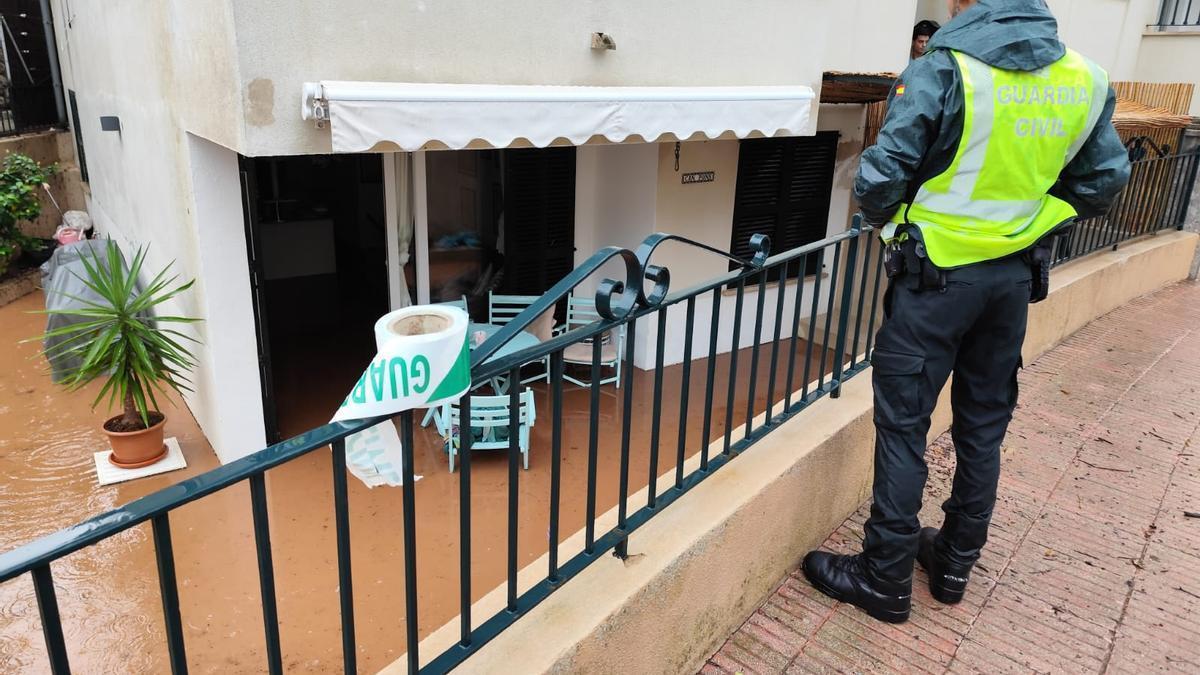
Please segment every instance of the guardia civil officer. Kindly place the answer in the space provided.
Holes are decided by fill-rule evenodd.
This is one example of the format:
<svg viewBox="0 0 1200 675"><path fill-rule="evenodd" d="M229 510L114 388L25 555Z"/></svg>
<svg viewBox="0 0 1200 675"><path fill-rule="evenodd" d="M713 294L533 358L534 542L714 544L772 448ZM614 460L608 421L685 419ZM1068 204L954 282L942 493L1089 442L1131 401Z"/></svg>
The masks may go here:
<svg viewBox="0 0 1200 675"><path fill-rule="evenodd" d="M861 554L841 556L814 550L803 561L804 574L817 589L887 622L903 622L909 617L914 558L927 570L932 596L946 604L960 601L987 537L1000 471L1000 447L1017 400L1017 376L1029 302L1046 296L1051 241L1077 218L1103 214L1129 178L1128 155L1110 121L1116 102L1105 71L1058 40L1056 22L1042 0L948 0L953 18L932 37L925 55L911 63L894 88L878 144L864 152L854 191L867 222L880 227L889 248L885 317L872 358L876 436L873 502ZM922 528L918 518L927 472L924 456L930 414L951 371L956 469L941 528Z"/></svg>

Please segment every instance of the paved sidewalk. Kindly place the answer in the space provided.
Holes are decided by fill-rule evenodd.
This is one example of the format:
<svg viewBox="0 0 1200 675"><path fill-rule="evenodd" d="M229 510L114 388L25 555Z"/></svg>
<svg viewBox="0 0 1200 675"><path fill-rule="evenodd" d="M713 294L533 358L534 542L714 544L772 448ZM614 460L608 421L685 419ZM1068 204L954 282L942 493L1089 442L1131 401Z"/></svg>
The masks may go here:
<svg viewBox="0 0 1200 675"><path fill-rule="evenodd" d="M856 608L835 603L811 588L796 569L704 666L702 673L759 672L1103 673L1200 672L1200 519L1184 516L1200 508L1200 285L1185 282L1140 299L1092 323L1027 367L1021 376L1021 400L1005 445L999 499L987 545L963 603L951 607L933 601L919 566L914 578L913 613L909 623L894 626L874 621ZM940 502L948 495L954 461L949 435L943 435L929 450L930 477L921 522L935 526L941 523ZM858 552L869 505L865 504L823 544L829 551Z"/></svg>

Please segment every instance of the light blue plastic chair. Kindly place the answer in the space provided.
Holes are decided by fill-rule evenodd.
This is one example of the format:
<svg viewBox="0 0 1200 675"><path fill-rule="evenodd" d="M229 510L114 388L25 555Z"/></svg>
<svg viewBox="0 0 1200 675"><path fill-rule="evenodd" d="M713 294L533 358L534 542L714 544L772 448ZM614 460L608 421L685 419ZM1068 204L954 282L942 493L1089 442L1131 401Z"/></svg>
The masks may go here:
<svg viewBox="0 0 1200 675"><path fill-rule="evenodd" d="M509 448L510 396L472 396L469 422L472 434L472 450L503 449ZM455 471L455 458L459 451L460 438L459 429L462 424L461 409L457 402L444 405L439 420L439 432L443 435L451 473ZM523 466L526 471L529 467L530 431L535 422L536 416L533 391L527 388L518 396L518 446L523 456Z"/></svg>
<svg viewBox="0 0 1200 675"><path fill-rule="evenodd" d="M621 383L622 363L624 359L626 332L626 325L622 324L614 331L608 331L595 338L601 340L600 366L614 369L610 377L600 379L600 384L615 383L618 389ZM555 331L557 333L566 332L595 322L601 319L593 299L578 298L572 295L568 297L566 324ZM591 366L593 359L593 345L590 340L569 345L563 352L563 363ZM572 377L564 372L563 379L581 386L589 386L590 383Z"/></svg>
<svg viewBox="0 0 1200 675"><path fill-rule="evenodd" d="M489 293L489 324L504 326L542 297L535 295L504 295ZM553 315L554 311L552 307L525 329L542 342L549 340L554 335ZM542 370L537 374L522 380L522 384L528 384L542 380L549 381L550 365L550 357L548 355L538 361L542 364ZM505 378L497 378L496 390L501 393L508 388Z"/></svg>

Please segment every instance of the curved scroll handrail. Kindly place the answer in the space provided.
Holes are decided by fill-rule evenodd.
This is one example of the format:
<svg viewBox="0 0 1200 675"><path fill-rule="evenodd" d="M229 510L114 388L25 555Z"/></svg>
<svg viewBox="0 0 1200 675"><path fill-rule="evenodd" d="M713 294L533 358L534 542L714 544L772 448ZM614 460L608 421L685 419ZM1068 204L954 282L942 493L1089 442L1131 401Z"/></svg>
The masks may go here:
<svg viewBox="0 0 1200 675"><path fill-rule="evenodd" d="M482 363L545 312L549 310L581 283L611 259L619 257L625 264L625 281L603 278L596 293L596 309L602 318L611 321L618 321L628 316L638 307L643 275L641 266L634 252L615 246L608 246L596 252L510 321L472 352L471 363L473 368Z"/></svg>
<svg viewBox="0 0 1200 675"><path fill-rule="evenodd" d="M750 247L755 252L752 258L746 259L685 237L660 232L648 236L639 246L636 253L616 246L605 247L596 252L510 321L472 352L471 362L473 367L483 363L505 344L570 293L575 288L611 259L619 257L625 264L625 281L603 278L597 289L595 299L597 313L607 321L620 321L640 307L652 307L660 305L668 295L671 275L666 267L650 264L650 258L658 246L667 241L675 241L701 249L725 258L748 268L761 268L769 256L770 240L766 234L754 234L750 240ZM648 295L645 291L645 281L649 281L654 285Z"/></svg>
<svg viewBox="0 0 1200 675"><path fill-rule="evenodd" d="M650 258L659 245L668 241L675 241L692 246L717 255L749 268L761 268L769 256L770 246L770 238L764 234L753 234L748 245L755 251L753 258L746 259L697 241L677 235L658 232L648 236L637 249L636 255L643 274L643 279L651 281L654 285L649 295L644 293L644 283L638 286L638 303L644 307L653 307L661 304L669 292L670 276L669 270L665 267L650 264Z"/></svg>
<svg viewBox="0 0 1200 675"><path fill-rule="evenodd" d="M1153 139L1147 136L1135 136L1127 141L1125 145L1130 157L1131 162L1143 159L1149 155L1151 151L1159 158L1164 157L1170 154L1172 150L1170 145L1159 146Z"/></svg>

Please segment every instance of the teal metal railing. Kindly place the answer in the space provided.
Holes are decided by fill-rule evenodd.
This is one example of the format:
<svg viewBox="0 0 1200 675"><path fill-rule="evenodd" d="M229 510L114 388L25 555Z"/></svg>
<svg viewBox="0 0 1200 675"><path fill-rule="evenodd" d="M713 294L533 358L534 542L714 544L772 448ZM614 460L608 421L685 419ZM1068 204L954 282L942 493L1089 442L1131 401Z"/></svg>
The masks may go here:
<svg viewBox="0 0 1200 675"><path fill-rule="evenodd" d="M471 434L468 424L460 429L459 520L461 633L456 644L420 667L415 529L418 525L413 477L413 412L397 414L404 449L402 494L407 658L411 672L448 672L606 552L625 557L629 538L640 526L784 422L822 396L837 396L841 384L868 365L860 353L860 339L871 350L871 330L879 304L882 247L857 219L852 230L771 257L766 236L754 236L751 258L744 259L683 238L660 234L649 237L636 251L614 247L601 249L472 353L472 379L477 385L507 375L513 411L519 410L520 367L549 356L552 437L549 524L549 565L543 580L518 593L519 452L516 414L510 420L508 460L507 603L503 610L476 623L472 610ZM313 452L330 448L344 672L357 672L345 437L389 420L385 417L324 425L0 555L0 583L31 575L52 673L67 673L71 670L52 573L53 564L68 555L149 521L156 555L168 655L173 673L186 673L188 668L170 525L173 510L247 481L257 554L267 671L283 672L265 472ZM622 368L618 515L616 527L596 532L601 336L623 325L627 331L624 359L631 364L640 319L657 331L648 497L645 505L634 509L629 502L633 368ZM564 349L586 341L592 345L585 547L566 561L558 560L560 501ZM673 487L657 490L667 311L678 304L685 307L681 392L705 386L705 423L698 439L687 438L688 396L682 395ZM488 358L541 314L564 300L584 281L611 260L620 260L624 279L603 279L594 298L601 319L509 356ZM697 329L708 332L708 356L718 354L718 327L724 322L734 323L722 450L710 456L712 410L718 382L714 370L715 358L708 358L707 374L692 378L692 342ZM650 261L658 247L668 241L735 264L735 269L687 290L671 293L669 270ZM739 351L750 348L749 392L743 436L735 437L734 391L740 375ZM766 417L756 427L755 386L766 355L770 351ZM801 283L778 283L773 320L764 321L768 280L800 276ZM752 345L741 334L742 319L751 310L754 316ZM733 314L723 319L722 296L729 289L735 289ZM697 317L697 299L713 299L710 317ZM689 473L683 460L690 448L700 454L699 465ZM753 311L743 302L748 286L759 289ZM823 311L818 368L811 368ZM799 340L807 340L804 364L796 363ZM460 402L463 417L469 416L472 396L468 393ZM791 315L784 315L786 297L792 297ZM782 368L782 349L787 349L786 377ZM801 329L803 314L808 316L807 334ZM807 286L812 300L801 303ZM833 268L825 282L821 270Z"/></svg>

